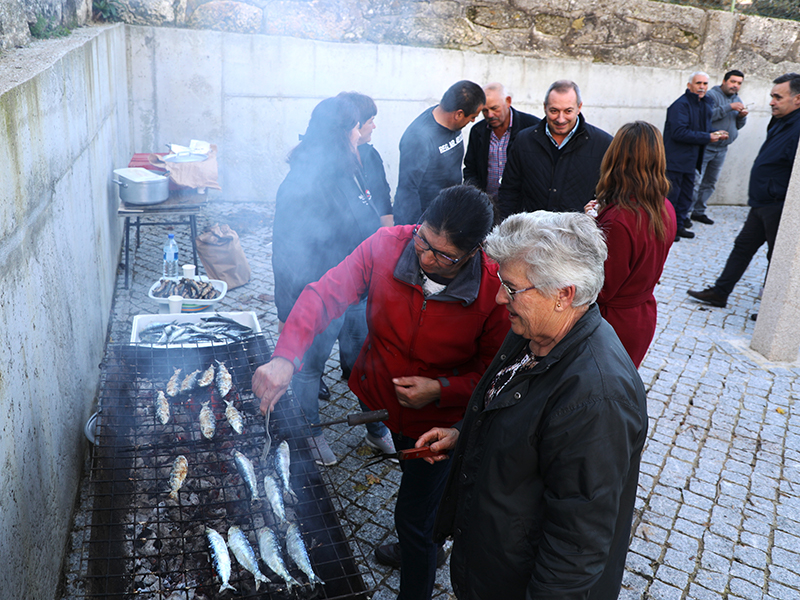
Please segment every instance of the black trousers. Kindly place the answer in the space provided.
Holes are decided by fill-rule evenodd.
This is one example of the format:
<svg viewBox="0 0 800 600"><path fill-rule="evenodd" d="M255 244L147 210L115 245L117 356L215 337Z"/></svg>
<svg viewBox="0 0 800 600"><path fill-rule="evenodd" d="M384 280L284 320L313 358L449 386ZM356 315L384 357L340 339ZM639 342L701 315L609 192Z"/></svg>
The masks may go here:
<svg viewBox="0 0 800 600"><path fill-rule="evenodd" d="M744 224L736 238L731 252L722 273L717 280L713 289L720 297L727 298L746 270L754 255L765 242L768 244L767 259L771 259L784 203L779 202L769 205L751 208Z"/></svg>
<svg viewBox="0 0 800 600"><path fill-rule="evenodd" d="M667 171L666 173L671 185L667 197L674 207L677 217L678 229L682 229L684 221L688 219L693 199L694 187L696 173L682 173L674 171Z"/></svg>

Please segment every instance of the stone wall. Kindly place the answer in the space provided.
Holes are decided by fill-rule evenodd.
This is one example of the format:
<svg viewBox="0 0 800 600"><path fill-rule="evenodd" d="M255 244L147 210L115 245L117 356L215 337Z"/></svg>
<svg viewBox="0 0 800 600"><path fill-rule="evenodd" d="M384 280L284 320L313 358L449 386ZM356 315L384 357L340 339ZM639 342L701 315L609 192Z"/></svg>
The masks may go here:
<svg viewBox="0 0 800 600"><path fill-rule="evenodd" d="M443 48L528 57L573 59L598 63L682 69L726 70L730 65L769 79L787 71L800 69L800 23L644 0L430 0L120 0L127 7L123 17L129 23L177 26L245 33L259 33L319 40Z"/></svg>
<svg viewBox="0 0 800 600"><path fill-rule="evenodd" d="M83 430L96 394L121 246L121 227L117 212L117 191L111 182L111 170L131 154L124 25L82 29L67 38L36 42L0 56L0 254L0 454L0 598L32 600L53 599L85 450Z"/></svg>
<svg viewBox="0 0 800 600"><path fill-rule="evenodd" d="M62 25L72 28L88 24L92 17L92 0L0 0L0 51L23 46L29 43L32 39L28 24L35 23L40 16L55 25Z"/></svg>

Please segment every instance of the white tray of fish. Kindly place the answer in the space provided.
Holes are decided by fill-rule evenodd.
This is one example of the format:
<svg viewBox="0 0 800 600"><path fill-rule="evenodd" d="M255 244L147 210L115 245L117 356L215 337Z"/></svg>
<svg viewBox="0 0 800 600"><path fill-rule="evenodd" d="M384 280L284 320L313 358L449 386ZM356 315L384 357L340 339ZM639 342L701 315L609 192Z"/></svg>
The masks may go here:
<svg viewBox="0 0 800 600"><path fill-rule="evenodd" d="M203 347L234 342L262 331L254 311L242 311L240 312L221 312L186 314L140 314L134 316L130 341L131 344L149 344L155 347L170 347L187 345L194 347Z"/></svg>

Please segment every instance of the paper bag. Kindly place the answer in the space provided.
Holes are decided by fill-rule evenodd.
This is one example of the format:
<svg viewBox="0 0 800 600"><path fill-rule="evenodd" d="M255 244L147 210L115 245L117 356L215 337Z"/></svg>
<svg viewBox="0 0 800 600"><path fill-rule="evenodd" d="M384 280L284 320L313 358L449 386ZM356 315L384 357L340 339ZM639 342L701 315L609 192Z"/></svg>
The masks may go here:
<svg viewBox="0 0 800 600"><path fill-rule="evenodd" d="M245 284L250 280L251 270L240 243L238 234L227 225L216 224L208 227L196 238L197 251L206 272L210 278L226 281L229 290Z"/></svg>

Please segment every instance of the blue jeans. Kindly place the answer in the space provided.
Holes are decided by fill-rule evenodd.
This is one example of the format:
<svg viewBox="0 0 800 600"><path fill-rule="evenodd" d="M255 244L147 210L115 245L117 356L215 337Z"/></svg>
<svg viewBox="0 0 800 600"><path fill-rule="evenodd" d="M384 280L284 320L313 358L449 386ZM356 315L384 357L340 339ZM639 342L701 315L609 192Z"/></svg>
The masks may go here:
<svg viewBox="0 0 800 600"><path fill-rule="evenodd" d="M334 343L342 327L344 320L344 316L336 319L321 333L315 337L314 341L303 357L303 368L294 375L291 383L293 392L307 420L312 427L312 434L317 435L320 429L313 426L320 424L319 409L319 398L320 380Z"/></svg>
<svg viewBox="0 0 800 600"><path fill-rule="evenodd" d="M677 218L678 229L684 229L683 223L689 218L689 213L692 202L693 189L695 177L695 173L684 173L672 171L667 171L666 175L670 182L670 190L667 197L672 204L675 210Z"/></svg>
<svg viewBox="0 0 800 600"><path fill-rule="evenodd" d="M400 593L397 600L430 600L435 580L438 545L431 540L436 514L445 486L450 467L451 460L440 461L431 465L421 459L401 461L402 476L395 511L395 522L401 553ZM413 448L416 440L399 434L393 434L394 442L397 450Z"/></svg>
<svg viewBox="0 0 800 600"><path fill-rule="evenodd" d="M714 144L710 144L705 147L701 170L696 175L692 204L690 210L690 214L704 215L707 208L708 200L713 193L726 157L728 146L718 146Z"/></svg>
<svg viewBox="0 0 800 600"><path fill-rule="evenodd" d="M358 304L351 305L347 310L344 316L344 322L338 337L339 343L340 362L343 372L349 373L352 369L359 354L367 335L368 329L366 318L366 299L362 299Z"/></svg>

